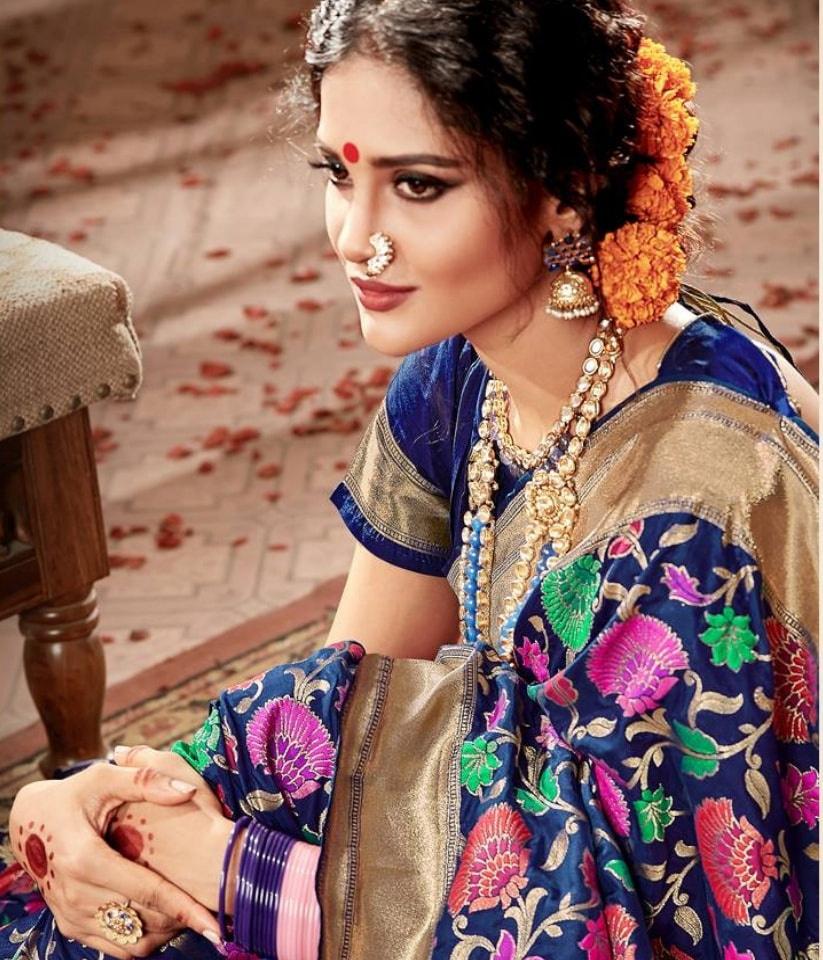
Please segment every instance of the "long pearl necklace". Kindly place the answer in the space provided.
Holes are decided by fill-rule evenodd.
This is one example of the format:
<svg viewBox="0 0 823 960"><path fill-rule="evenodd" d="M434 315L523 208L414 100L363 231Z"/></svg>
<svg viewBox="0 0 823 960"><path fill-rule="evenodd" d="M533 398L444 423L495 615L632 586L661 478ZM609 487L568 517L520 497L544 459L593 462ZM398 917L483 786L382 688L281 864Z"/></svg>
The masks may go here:
<svg viewBox="0 0 823 960"><path fill-rule="evenodd" d="M623 347L623 332L611 318L602 318L589 346L576 387L558 418L532 453L514 444L508 429L508 388L490 372L478 430L479 438L470 452L468 467L469 508L464 515L459 580L461 638L465 643L488 642L491 613L491 576L495 536L494 493L498 488L496 478L499 461L494 447L499 445L502 458L534 472L524 491L529 522L514 570L515 579L500 615L498 653L513 663L514 624L529 593L571 547L571 534L580 511L574 477L586 440ZM549 555L547 547L550 542L554 555Z"/></svg>

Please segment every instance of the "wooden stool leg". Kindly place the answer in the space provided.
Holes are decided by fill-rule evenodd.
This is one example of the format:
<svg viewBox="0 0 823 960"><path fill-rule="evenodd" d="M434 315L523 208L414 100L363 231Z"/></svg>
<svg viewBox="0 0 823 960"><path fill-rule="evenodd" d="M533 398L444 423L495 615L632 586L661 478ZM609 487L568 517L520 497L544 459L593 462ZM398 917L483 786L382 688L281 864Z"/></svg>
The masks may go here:
<svg viewBox="0 0 823 960"><path fill-rule="evenodd" d="M95 587L91 586L64 595L19 615L19 627L25 638L24 665L29 688L47 732L49 749L39 767L47 778L57 768L77 761L105 756L100 727L105 684L105 660L102 644L94 632L99 620Z"/></svg>

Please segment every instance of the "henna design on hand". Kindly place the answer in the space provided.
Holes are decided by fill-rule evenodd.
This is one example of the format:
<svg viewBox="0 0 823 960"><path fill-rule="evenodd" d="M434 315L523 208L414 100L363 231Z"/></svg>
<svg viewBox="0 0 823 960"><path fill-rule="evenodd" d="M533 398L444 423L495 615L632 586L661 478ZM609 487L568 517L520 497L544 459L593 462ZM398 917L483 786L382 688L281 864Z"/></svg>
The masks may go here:
<svg viewBox="0 0 823 960"><path fill-rule="evenodd" d="M146 818L141 818L139 822L135 821L133 814L127 813L122 819L117 816L113 819L106 836L107 841L111 847L127 859L143 866L150 867L148 856L154 854L153 842L155 834L143 830L147 823Z"/></svg>
<svg viewBox="0 0 823 960"><path fill-rule="evenodd" d="M30 832L27 836L23 826L19 826L18 835L15 841L19 861L31 878L39 885L44 881L46 890L51 890L51 880L55 875L51 865L54 858L54 853L48 850L47 844L51 843L52 837L49 833L44 840L42 835L46 833L45 824L41 824L35 831L35 821L30 821L27 828Z"/></svg>

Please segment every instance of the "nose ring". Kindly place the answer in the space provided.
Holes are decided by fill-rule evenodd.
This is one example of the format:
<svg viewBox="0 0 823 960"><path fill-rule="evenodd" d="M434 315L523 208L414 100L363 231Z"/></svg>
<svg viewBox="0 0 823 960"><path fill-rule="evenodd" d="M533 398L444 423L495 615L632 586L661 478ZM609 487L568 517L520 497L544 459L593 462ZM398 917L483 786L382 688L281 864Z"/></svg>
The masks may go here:
<svg viewBox="0 0 823 960"><path fill-rule="evenodd" d="M394 258L394 251L392 239L387 234L380 232L376 232L369 237L369 243L375 248L375 254L367 261L366 268L367 275L371 277L379 275L387 268Z"/></svg>

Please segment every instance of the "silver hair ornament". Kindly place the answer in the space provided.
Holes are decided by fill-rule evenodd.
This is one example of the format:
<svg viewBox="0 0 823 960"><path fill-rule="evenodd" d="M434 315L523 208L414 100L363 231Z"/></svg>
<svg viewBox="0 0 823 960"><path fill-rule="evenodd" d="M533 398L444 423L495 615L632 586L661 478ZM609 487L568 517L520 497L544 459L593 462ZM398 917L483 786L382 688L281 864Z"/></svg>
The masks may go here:
<svg viewBox="0 0 823 960"><path fill-rule="evenodd" d="M312 10L309 28L309 38L311 46L316 49L322 47L328 36L351 11L354 6L354 0L323 0Z"/></svg>

